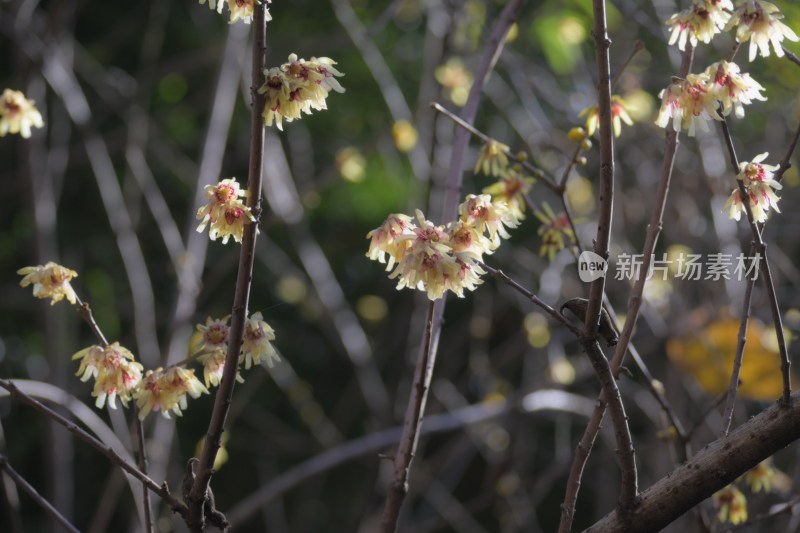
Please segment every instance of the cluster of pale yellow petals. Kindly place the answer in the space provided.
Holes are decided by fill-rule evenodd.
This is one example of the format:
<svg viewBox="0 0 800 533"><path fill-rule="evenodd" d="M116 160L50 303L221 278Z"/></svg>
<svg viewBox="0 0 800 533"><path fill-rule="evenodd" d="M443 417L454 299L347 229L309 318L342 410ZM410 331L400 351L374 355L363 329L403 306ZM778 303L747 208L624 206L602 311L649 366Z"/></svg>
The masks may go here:
<svg viewBox="0 0 800 533"><path fill-rule="evenodd" d="M208 185L205 190L208 203L197 210L196 218L201 221L197 229L201 233L210 222L209 235L212 241L221 236L223 244L226 244L232 235L236 242L242 242L244 226L255 221L250 208L240 199L248 196L248 191L242 190L235 178L221 180L217 185Z"/></svg>
<svg viewBox="0 0 800 533"><path fill-rule="evenodd" d="M754 100L767 100L760 92L765 89L746 73L742 74L736 63L721 61L710 65L702 74L689 74L686 79L673 78L672 83L659 94L662 104L655 125L666 128L671 122L674 129L679 132L682 128L687 129L690 136L695 136L697 123L703 131L708 131L707 121L712 120L721 120L733 111L738 118L744 117L744 105L749 105Z"/></svg>
<svg viewBox="0 0 800 533"><path fill-rule="evenodd" d="M265 70L265 83L258 90L259 94L264 94L266 99L263 115L265 125L272 126L273 120L282 131L282 120L289 122L301 118L302 113L311 114L313 110L327 110L326 100L331 89L342 94L345 90L335 77L344 75L333 66L337 63L326 57L313 57L309 60L299 59L295 53L288 56L288 62L280 66Z"/></svg>
<svg viewBox="0 0 800 533"><path fill-rule="evenodd" d="M769 57L771 43L777 57L783 57L782 40L786 39L793 41L798 41L798 37L791 29L781 22L783 16L778 7L769 2L756 0L744 0L739 3L733 13L727 29L737 26L736 37L737 42L744 42L750 39L749 60L753 61L760 50L761 57Z"/></svg>
<svg viewBox="0 0 800 533"><path fill-rule="evenodd" d="M96 408L103 408L106 403L112 408L116 408L116 401L117 396L127 406L128 402L135 393L142 378L143 367L135 359L132 353L117 342L105 347L94 345L79 351L73 355L72 360L80 360L79 368L76 374L80 376L81 381L86 382L93 376L95 380L92 396L96 397Z"/></svg>
<svg viewBox="0 0 800 533"><path fill-rule="evenodd" d="M74 305L77 300L77 295L69 282L79 274L72 270L53 262L48 262L44 265L31 266L18 269L17 274L24 276L19 285L23 287L33 284L33 295L39 299L52 298L51 305L65 298Z"/></svg>
<svg viewBox="0 0 800 533"><path fill-rule="evenodd" d="M501 177L507 172L509 165L508 154L510 149L509 146L490 138L482 147L474 169L474 173L482 172L484 174L490 176Z"/></svg>
<svg viewBox="0 0 800 533"><path fill-rule="evenodd" d="M254 11L254 6L265 1L270 4L272 0L226 0L208 0L209 9L215 9L220 15L226 2L229 9L230 15L229 23L232 24L239 20L247 24L252 22ZM266 21L272 20L271 16L268 9L266 9L265 16ZM205 4L206 0L199 0L201 4Z"/></svg>
<svg viewBox="0 0 800 533"><path fill-rule="evenodd" d="M760 164L767 158L768 153L762 153L755 157L752 162L740 162L739 167L740 171L737 177L743 184L749 199L749 207L755 222L761 223L767 220L769 209L780 212L777 205L779 198L773 191L782 189L782 185L772 177L778 166ZM729 217L738 221L746 210L741 197L740 189L736 188L732 192L722 211L728 211Z"/></svg>
<svg viewBox="0 0 800 533"><path fill-rule="evenodd" d="M196 377L194 371L177 366L172 366L165 369L160 367L155 370L148 370L145 374L134 394L139 412L138 416L142 421L151 411L160 412L165 418L170 419L170 412L180 416L187 407L187 395L196 399L202 394L210 392Z"/></svg>
<svg viewBox="0 0 800 533"><path fill-rule="evenodd" d="M204 378L206 386L218 385L222 375L225 359L228 349L229 326L227 321L231 317L227 316L221 319L208 318L205 324L197 324L197 330L202 333L202 339L193 356L204 367ZM275 333L272 327L265 322L261 313L256 312L246 321L239 362L244 361L245 369L250 369L253 364L258 364L271 368L280 357L271 342L275 340ZM237 381L243 381L241 376L237 374Z"/></svg>
<svg viewBox="0 0 800 533"><path fill-rule="evenodd" d="M665 22L672 30L669 42L670 45L677 43L680 50L684 51L687 40L694 46L701 42L708 44L716 34L723 30L731 17L729 10L733 10L733 5L730 0L693 0L692 6L673 15Z"/></svg>
<svg viewBox="0 0 800 533"><path fill-rule="evenodd" d="M525 176L516 169L511 168L501 176L500 180L486 187L481 191L485 194L489 194L492 198L492 202L496 204L504 203L510 211L510 216L517 220L523 220L525 216L526 198L532 187L535 182L533 177Z"/></svg>
<svg viewBox="0 0 800 533"><path fill-rule="evenodd" d="M569 239L571 243L575 243L575 236L566 213L555 214L551 207L545 202L542 206L543 211L534 212L535 217L543 224L538 228L538 233L542 238L542 243L539 254L547 257L549 261L553 260L557 252L565 248L566 244L565 238Z"/></svg>
<svg viewBox="0 0 800 533"><path fill-rule="evenodd" d="M749 486L751 491L755 493L760 492L772 493L773 483L779 472L773 467L771 459L767 459L757 465L742 476L742 480Z"/></svg>
<svg viewBox="0 0 800 533"><path fill-rule="evenodd" d="M35 106L33 101L26 98L22 92L9 89L5 89L0 97L0 138L9 133L14 134L19 134L24 138L31 138L31 127L42 128L44 125L41 114Z"/></svg>
<svg viewBox="0 0 800 533"><path fill-rule="evenodd" d="M615 137L621 136L621 123L624 122L629 126L633 126L633 121L629 113L630 108L623 98L618 95L611 95L611 111L613 131ZM593 105L583 109L579 115L581 117L586 116L586 121L585 125L588 137L592 136L599 126L599 109L598 105Z"/></svg>
<svg viewBox="0 0 800 533"><path fill-rule="evenodd" d="M386 271L394 269L389 275L390 279L398 279L398 290L406 287L425 291L429 299L434 300L442 297L448 289L459 297L464 297L464 290L473 290L482 282L480 276L486 272L480 266L483 254L491 254L500 244L500 239L510 237L505 228L515 228L520 221L504 202L493 202L490 195L468 195L464 203L459 206L459 218L445 226L438 226L426 219L420 210L416 210L416 221L407 215L391 214L382 225L366 234L371 241L367 256L382 263L387 263Z"/></svg>
<svg viewBox="0 0 800 533"><path fill-rule="evenodd" d="M712 498L714 504L718 509L718 518L720 522L724 523L728 522L735 525L747 521L748 516L746 499L743 493L734 485L729 485L715 493Z"/></svg>

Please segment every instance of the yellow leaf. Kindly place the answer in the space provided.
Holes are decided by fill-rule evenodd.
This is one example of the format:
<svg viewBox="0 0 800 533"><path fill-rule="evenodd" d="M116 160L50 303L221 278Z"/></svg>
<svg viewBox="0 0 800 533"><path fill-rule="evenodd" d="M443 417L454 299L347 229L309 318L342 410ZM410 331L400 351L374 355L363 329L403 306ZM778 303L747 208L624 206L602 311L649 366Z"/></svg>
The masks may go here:
<svg viewBox="0 0 800 533"><path fill-rule="evenodd" d="M683 372L692 375L706 392L714 395L723 393L728 388L738 341L740 319L725 317L716 320L682 338L671 339L667 344L667 354L671 361ZM738 394L742 397L755 400L770 401L780 397L782 392L782 379L779 354L766 340L767 331L762 322L755 319L750 319L747 333Z"/></svg>

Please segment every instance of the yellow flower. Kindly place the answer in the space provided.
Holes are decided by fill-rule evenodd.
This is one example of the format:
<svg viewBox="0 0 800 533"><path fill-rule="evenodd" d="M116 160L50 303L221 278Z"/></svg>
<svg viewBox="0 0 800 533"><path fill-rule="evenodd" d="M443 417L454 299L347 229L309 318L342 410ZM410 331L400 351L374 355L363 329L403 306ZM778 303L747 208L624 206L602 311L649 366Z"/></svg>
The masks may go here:
<svg viewBox="0 0 800 533"><path fill-rule="evenodd" d="M749 60L753 62L759 50L762 57L768 57L770 53L770 42L773 47L777 57L783 57L782 42L785 38L791 41L798 41L798 36L788 27L781 22L783 16L778 7L768 1L746 0L739 3L732 15L727 30L737 25L736 40L741 43L750 39Z"/></svg>
<svg viewBox="0 0 800 533"><path fill-rule="evenodd" d="M193 370L189 370L179 367L171 367L166 370L160 367L153 371L149 369L146 373L134 395L139 409L139 418L143 420L151 411L160 411L165 418L170 419L170 411L179 416L187 407L187 394L193 398L197 398L208 391L196 377Z"/></svg>
<svg viewBox="0 0 800 533"><path fill-rule="evenodd" d="M749 202L754 221L761 223L767 221L768 213L770 208L780 213L777 203L780 198L774 193L774 189L778 190L782 189L782 185L773 178L777 166L760 164L769 154L763 153L755 157L752 162L743 161L739 165L740 171L736 178L743 182L749 198ZM745 209L741 199L740 192L738 188L732 192L722 211L728 211L729 217L738 221Z"/></svg>
<svg viewBox="0 0 800 533"><path fill-rule="evenodd" d="M766 97L760 94L765 88L751 78L747 73L741 74L738 65L724 60L710 65L704 73L710 78L709 88L710 96L721 104L722 108L721 114L725 116L729 115L731 110L735 110L735 116L739 118L745 116L743 104L749 105L753 99L767 101Z"/></svg>
<svg viewBox="0 0 800 533"><path fill-rule="evenodd" d="M750 487L751 491L755 493L763 491L768 493L772 491L772 482L778 472L773 468L771 458L763 461L743 475L743 479Z"/></svg>
<svg viewBox="0 0 800 533"><path fill-rule="evenodd" d="M714 494L712 498L715 506L719 509L718 518L722 523L729 522L735 525L747 521L748 516L746 499L743 493L733 485L729 485Z"/></svg>
<svg viewBox="0 0 800 533"><path fill-rule="evenodd" d="M694 136L697 123L704 131L708 131L707 121L711 119L720 120L721 118L716 111L717 103L713 92L709 92L710 77L705 73L699 74L689 74L685 80L674 78L670 86L660 92L658 97L662 99L661 109L655 122L658 126L665 128L671 123L676 131L680 132L682 127L687 129L689 136Z"/></svg>
<svg viewBox="0 0 800 533"><path fill-rule="evenodd" d="M505 202L515 218L521 221L525 218L524 214L526 203L526 196L535 182L535 178L523 176L520 172L510 170L497 182L484 188L481 192L491 195L493 202Z"/></svg>
<svg viewBox="0 0 800 533"><path fill-rule="evenodd" d="M86 348L73 355L72 360L81 360L79 368L76 374L81 376L81 381L87 381L91 377L95 378L92 396L96 397L96 407L101 408L105 405L107 399L110 408L116 408L115 400L118 396L126 407L131 397L132 393L141 381L143 367L135 359L130 351L115 342L105 348L95 345Z"/></svg>
<svg viewBox="0 0 800 533"><path fill-rule="evenodd" d="M542 206L544 212L535 212L534 214L542 223L538 230L538 234L542 237L542 244L540 248L540 256L547 256L549 262L553 260L558 251L562 250L566 246L565 237L569 239L571 243L575 243L575 237L565 213L555 214L551 207L545 202Z"/></svg>
<svg viewBox="0 0 800 533"><path fill-rule="evenodd" d="M197 331L202 332L202 343L197 350L197 353L209 353L221 349L225 350L227 347L229 332L228 322L230 315L220 319L213 319L208 316L205 325L199 324L196 327Z"/></svg>
<svg viewBox="0 0 800 533"><path fill-rule="evenodd" d="M611 96L611 111L614 136L619 137L621 133L621 122L625 122L629 126L633 126L633 121L628 112L627 105L621 96L616 95ZM588 136L592 136L597 129L599 124L599 109L597 105L586 107L579 115L581 117L586 116L586 128Z"/></svg>
<svg viewBox="0 0 800 533"><path fill-rule="evenodd" d="M206 387L215 386L219 385L224 369L224 365L226 358L227 347L223 347L212 351L206 352L198 356L197 359L203 366L204 382ZM240 377L237 372L237 380L242 381Z"/></svg>
<svg viewBox="0 0 800 533"><path fill-rule="evenodd" d="M482 146L473 172L477 174L480 170L484 174L498 177L504 174L508 167L509 163L507 155L510 147L493 139L491 139Z"/></svg>
<svg viewBox="0 0 800 533"><path fill-rule="evenodd" d="M217 185L206 185L206 196L209 202L198 210L196 218L202 221L196 230L201 233L210 222L209 235L212 241L221 236L224 245L232 235L236 242L242 242L244 226L255 221L250 208L243 203L240 198L248 196L248 192L241 190L235 178L221 180Z"/></svg>
<svg viewBox="0 0 800 533"><path fill-rule="evenodd" d="M246 321L242 349L242 353L245 359L245 369L249 369L254 364L261 364L270 368L274 366L274 362L280 361L280 357L271 343L276 338L274 330L263 319L261 312L256 312Z"/></svg>
<svg viewBox="0 0 800 533"><path fill-rule="evenodd" d="M0 137L4 136L8 133L15 134L19 134L25 138L31 138L31 127L42 128L44 124L40 113L34 105L33 101L25 98L22 92L9 89L5 89L0 99Z"/></svg>
<svg viewBox="0 0 800 533"><path fill-rule="evenodd" d="M386 271L391 270L395 263L401 259L410 244L409 239L398 239L402 235L410 236L414 235L413 230L415 226L411 217L403 214L391 214L379 227L369 232L366 237L370 239L370 246L367 255L371 260L376 260L382 263L387 263ZM385 255L389 256L388 264Z"/></svg>
<svg viewBox="0 0 800 533"><path fill-rule="evenodd" d="M460 59L454 57L449 59L446 63L437 67L434 73L437 82L445 88L449 99L456 105L460 107L465 105L474 80L472 75Z"/></svg>
<svg viewBox="0 0 800 533"><path fill-rule="evenodd" d="M500 238L510 238L510 234L506 231L506 227L515 228L520 224L521 220L516 212L508 207L504 201L493 201L489 194L475 195L469 194L459 208L460 220L474 227L480 235L487 231L492 249L496 249L500 244Z"/></svg>
<svg viewBox="0 0 800 533"><path fill-rule="evenodd" d="M75 304L78 297L71 286L70 281L78 275L76 272L53 262L49 262L44 265L25 267L17 271L17 274L24 276L19 285L23 288L33 283L33 295L38 298L52 298L51 305L65 298L71 303Z"/></svg>
<svg viewBox="0 0 800 533"><path fill-rule="evenodd" d="M227 4L230 12L230 18L229 23L232 24L241 19L245 23L249 25L252 21L255 4L260 4L263 0L227 0ZM214 9L221 14L226 0L209 0L209 8ZM265 21L273 20L268 9L265 10ZM199 0L200 4L205 4L206 0ZM268 3L271 3L271 0L264 0Z"/></svg>
<svg viewBox="0 0 800 533"><path fill-rule="evenodd" d="M311 114L313 110L327 110L326 99L331 89L342 94L345 90L335 77L344 75L333 66L337 63L326 57L313 57L309 60L299 59L295 53L288 56L288 62L265 71L265 83L257 90L261 94L265 94L266 100L263 115L265 126L272 126L273 120L282 131L282 120L290 122L301 117L302 113Z"/></svg>

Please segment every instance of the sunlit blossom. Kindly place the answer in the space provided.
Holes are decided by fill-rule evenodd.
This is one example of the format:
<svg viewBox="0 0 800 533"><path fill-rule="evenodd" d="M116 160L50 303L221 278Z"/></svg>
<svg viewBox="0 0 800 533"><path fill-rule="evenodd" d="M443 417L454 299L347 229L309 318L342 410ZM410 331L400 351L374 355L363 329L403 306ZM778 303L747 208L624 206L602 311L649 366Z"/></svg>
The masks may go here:
<svg viewBox="0 0 800 533"><path fill-rule="evenodd" d="M491 196L487 194L475 195L469 194L458 209L460 220L475 227L479 234L487 233L493 248L500 246L500 238L511 238L506 228L516 228L521 221L514 211L510 209L506 203L501 201L493 201Z"/></svg>
<svg viewBox="0 0 800 533"><path fill-rule="evenodd" d="M521 172L511 169L507 173L503 175L499 181L484 188L481 192L491 195L493 203L505 202L511 212L513 217L520 221L524 219L524 213L526 205L526 196L530 191L535 182L535 178L524 176Z"/></svg>
<svg viewBox="0 0 800 533"><path fill-rule="evenodd" d="M249 369L253 364L260 364L267 367L272 368L275 362L280 362L280 357L271 342L276 339L274 329L265 322L261 312L256 312L246 321L242 347L242 355L244 358L245 369Z"/></svg>
<svg viewBox="0 0 800 533"><path fill-rule="evenodd" d="M0 138L9 133L14 134L19 134L24 138L31 138L31 127L42 128L44 125L41 114L35 106L33 100L28 100L22 92L9 89L5 89L0 99Z"/></svg>
<svg viewBox="0 0 800 533"><path fill-rule="evenodd" d="M194 371L176 366L165 369L159 367L155 371L151 370L147 371L134 395L139 409L139 418L143 419L152 411L160 411L165 418L170 419L170 412L180 416L187 407L187 395L196 398L208 391L196 377Z"/></svg>
<svg viewBox="0 0 800 533"><path fill-rule="evenodd" d="M206 186L206 196L209 202L200 208L197 213L196 218L201 221L197 229L200 233L209 225L209 236L213 241L222 236L222 243L226 245L231 235L236 242L242 242L245 224L256 222L251 210L240 198L248 196L248 192L240 189L239 185L235 178L221 180L218 184Z"/></svg>
<svg viewBox="0 0 800 533"><path fill-rule="evenodd" d="M326 99L331 90L341 93L345 91L336 78L344 75L333 66L336 62L326 57L313 57L309 60L299 59L296 54L291 54L285 64L265 71L265 83L257 90L261 94L265 94L266 100L263 115L265 125L270 127L274 121L282 131L282 120L290 122L301 117L302 113L311 114L313 110L327 110Z"/></svg>
<svg viewBox="0 0 800 533"><path fill-rule="evenodd" d="M768 1L750 0L740 1L733 13L728 25L728 29L736 27L736 38L738 42L745 42L750 39L749 60L753 61L759 51L762 57L770 56L770 42L777 57L783 57L784 53L782 47L783 40L798 41L798 36L787 26L781 22L783 16L778 7Z"/></svg>
<svg viewBox="0 0 800 533"><path fill-rule="evenodd" d="M766 97L760 93L765 89L746 73L741 73L738 64L722 60L709 66L705 72L710 81L709 90L711 97L718 101L722 107L721 114L726 117L733 110L736 117L740 118L744 116L744 105L749 105L754 100L767 101Z"/></svg>
<svg viewBox="0 0 800 533"><path fill-rule="evenodd" d="M77 295L69 282L79 274L72 270L53 262L49 262L43 265L25 267L18 270L17 274L24 276L19 285L23 287L33 284L33 295L40 299L52 298L51 305L65 298L74 305L77 300Z"/></svg>
<svg viewBox="0 0 800 533"><path fill-rule="evenodd" d="M682 128L688 130L689 136L695 136L697 123L703 131L708 131L707 121L711 119L719 120L721 119L716 110L717 104L713 94L709 92L709 76L704 73L699 74L689 74L685 80L674 78L671 84L659 93L659 97L663 101L655 124L665 128L671 123L676 132L680 132Z"/></svg>
<svg viewBox="0 0 800 533"><path fill-rule="evenodd" d="M372 260L376 260L387 264L386 269L387 271L391 270L397 260L403 257L404 250L411 244L408 239L397 239L402 235L413 235L412 229L416 228L411 217L403 214L391 214L387 218L379 227L371 231L367 234L367 238L371 240L367 256ZM388 263L386 258L387 254L389 256Z"/></svg>
<svg viewBox="0 0 800 533"><path fill-rule="evenodd" d="M142 365L135 361L133 354L116 342L106 347L94 345L79 351L73 355L72 360L80 360L79 368L76 374L81 376L81 381L88 381L91 377L95 378L92 396L97 398L95 406L102 409L107 402L110 408L116 408L116 401L117 396L126 407L134 390L140 382L143 369Z"/></svg>
<svg viewBox="0 0 800 533"><path fill-rule="evenodd" d="M717 33L725 27L731 16L727 10L733 9L732 3L728 0L693 0L693 6L673 15L666 23L671 28L670 45L677 43L680 50L684 51L687 40L694 47L700 42L709 43Z"/></svg>
<svg viewBox="0 0 800 533"><path fill-rule="evenodd" d="M739 164L740 171L737 177L743 184L749 198L749 206L755 222L761 223L767 220L770 208L780 213L777 204L780 198L773 192L783 187L774 177L774 173L779 167L760 163L767 158L768 153L762 153L755 157L752 162L743 162ZM737 187L732 193L722 210L728 212L729 217L738 221L746 211L741 198L740 191Z"/></svg>
<svg viewBox="0 0 800 533"><path fill-rule="evenodd" d="M215 10L221 14L224 6L227 2L230 14L229 23L232 24L239 20L247 24L251 24L255 5L259 5L265 1L268 5L273 0L226 0L208 0L209 8ZM268 21L272 20L269 9L265 7L265 20ZM206 0L199 0L201 5L206 3Z"/></svg>

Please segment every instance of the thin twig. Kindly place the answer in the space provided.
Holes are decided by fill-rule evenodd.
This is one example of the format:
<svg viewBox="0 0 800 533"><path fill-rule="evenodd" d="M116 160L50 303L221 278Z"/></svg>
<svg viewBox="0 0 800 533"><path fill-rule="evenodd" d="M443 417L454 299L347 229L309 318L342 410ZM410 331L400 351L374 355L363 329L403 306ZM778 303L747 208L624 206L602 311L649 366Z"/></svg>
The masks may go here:
<svg viewBox="0 0 800 533"><path fill-rule="evenodd" d="M726 399L726 403L723 418L723 435L727 436L729 432L732 420L739 385L740 373L744 352L748 327L752 294L752 290L755 283L756 277L753 277L747 280L742 306L741 320L738 335L737 347ZM750 249L751 258L755 252L755 246L752 242Z"/></svg>
<svg viewBox="0 0 800 533"><path fill-rule="evenodd" d="M173 511L186 517L187 513L186 505L174 498L168 488L166 482L160 485L142 472L135 466L124 459L112 448L106 445L69 420L45 405L21 391L13 381L0 379L0 387L6 389L16 399L32 407L64 427L76 436L103 454L113 463L137 479L168 503Z"/></svg>
<svg viewBox="0 0 800 533"><path fill-rule="evenodd" d="M640 52L646 48L642 40L637 40L634 45L634 47L630 54L626 60L620 68L617 74L614 78L611 83L611 87L612 91L617 85L622 75L636 55Z"/></svg>
<svg viewBox="0 0 800 533"><path fill-rule="evenodd" d="M762 237L762 226L755 221L750 204L749 195L744 185L744 180L737 180L738 188L751 230L756 251L759 258L759 268L766 288L778 344L781 367L783 386L782 401L788 405L791 389L791 375L790 371L791 365L788 355L781 315L767 254L767 246ZM739 162L736 156L731 135L725 117L723 117L721 123L723 135L729 151L730 161L734 172L739 173Z"/></svg>
<svg viewBox="0 0 800 533"><path fill-rule="evenodd" d="M558 192L559 188L554 179L546 174L545 171L537 167L524 158L519 157L519 155L508 149L503 151L505 155L521 165L554 192ZM449 118L459 126L484 142L488 143L496 140L485 134L447 109L437 102L432 102L430 107Z"/></svg>
<svg viewBox="0 0 800 533"><path fill-rule="evenodd" d="M10 478L39 505L57 522L66 530L72 533L80 533L80 530L70 523L68 519L62 515L59 511L17 472L12 467L5 456L0 453L0 472L4 472Z"/></svg>
<svg viewBox="0 0 800 533"><path fill-rule="evenodd" d="M511 278L501 270L493 268L481 262L478 262L479 266L487 271L491 275L514 289L527 298L533 303L541 308L557 321L568 328L575 336L579 338L581 334L581 330L576 327L560 313L527 289Z"/></svg>
<svg viewBox="0 0 800 533"><path fill-rule="evenodd" d="M589 358L598 376L606 401L611 412L617 445L617 453L621 471L621 483L618 504L618 509L623 516L632 511L636 504L638 485L634 449L623 404L609 363L596 341L604 295L605 277L601 276L591 284L581 344L584 351ZM608 37L605 0L593 0L595 46L598 75L598 102L600 158L600 201L597 232L593 251L604 259L608 258L612 222L614 183L614 142L611 111L610 50L611 41Z"/></svg>
<svg viewBox="0 0 800 533"><path fill-rule="evenodd" d="M250 158L248 184L248 203L256 222L246 225L244 229L229 334L229 343L222 376L216 395L208 429L188 502L189 510L187 524L194 532L203 532L204 511L215 459L221 444L221 438L232 399L235 380L238 370L238 361L247 317L258 223L261 211L262 167L264 147L264 126L262 114L266 98L257 91L262 86L266 55L266 36L265 3L255 5L252 25L253 31L251 83L251 93L252 101Z"/></svg>
<svg viewBox="0 0 800 533"><path fill-rule="evenodd" d="M393 479L383 512L380 531L384 533L393 533L397 528L397 524L401 507L408 489L408 480L411 463L415 454L419 438L419 431L423 416L432 374L434 360L432 356L433 310L435 302L431 301L429 305L428 318L423 345L415 371L414 380L415 386L412 391L406 413L401 440L393 462L394 470Z"/></svg>
<svg viewBox="0 0 800 533"><path fill-rule="evenodd" d="M102 347L106 348L109 344L105 336L100 329L93 316L89 303L82 301L76 294L76 309L85 322L88 324L93 333L100 343Z"/></svg>
<svg viewBox="0 0 800 533"><path fill-rule="evenodd" d="M148 463L145 442L143 423L138 416L134 416L136 428L138 450L139 452L138 462L141 472L146 475L148 474ZM143 483L143 500L142 502L145 522L144 527L146 533L153 533L154 529L153 526L150 493L146 486Z"/></svg>

